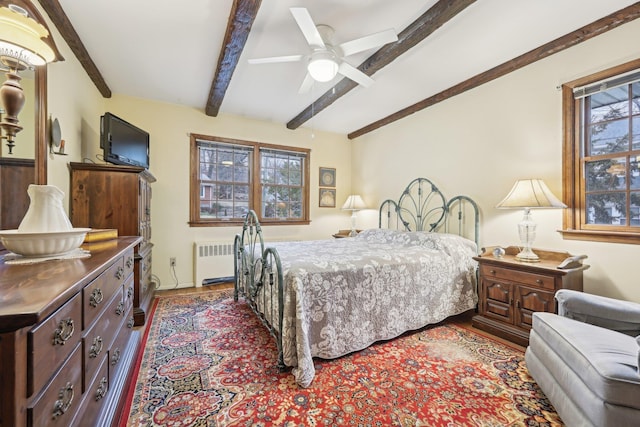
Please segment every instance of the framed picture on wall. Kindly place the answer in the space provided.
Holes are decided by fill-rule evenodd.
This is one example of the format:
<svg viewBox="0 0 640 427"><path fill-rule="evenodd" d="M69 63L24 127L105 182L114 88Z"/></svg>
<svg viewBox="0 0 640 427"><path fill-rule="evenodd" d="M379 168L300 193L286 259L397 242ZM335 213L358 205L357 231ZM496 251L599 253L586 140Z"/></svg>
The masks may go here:
<svg viewBox="0 0 640 427"><path fill-rule="evenodd" d="M330 207L334 208L336 205L336 189L326 188L319 188L319 207Z"/></svg>
<svg viewBox="0 0 640 427"><path fill-rule="evenodd" d="M336 187L336 169L332 168L320 167L319 170L319 185L322 187Z"/></svg>

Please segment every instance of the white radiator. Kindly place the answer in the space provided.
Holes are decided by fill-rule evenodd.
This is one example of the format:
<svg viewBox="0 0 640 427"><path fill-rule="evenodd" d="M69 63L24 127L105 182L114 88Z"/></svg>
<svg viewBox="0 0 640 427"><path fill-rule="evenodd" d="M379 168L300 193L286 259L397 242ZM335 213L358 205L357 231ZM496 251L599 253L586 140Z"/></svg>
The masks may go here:
<svg viewBox="0 0 640 427"><path fill-rule="evenodd" d="M213 279L230 277L234 277L234 265L233 242L201 241L203 242L194 242L194 282L196 287L201 287L204 279Z"/></svg>

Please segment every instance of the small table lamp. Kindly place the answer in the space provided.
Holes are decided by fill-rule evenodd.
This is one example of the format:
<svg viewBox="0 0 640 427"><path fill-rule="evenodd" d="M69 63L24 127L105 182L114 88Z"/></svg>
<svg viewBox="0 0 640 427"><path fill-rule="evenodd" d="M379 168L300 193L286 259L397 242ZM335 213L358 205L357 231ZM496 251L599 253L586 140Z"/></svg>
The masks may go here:
<svg viewBox="0 0 640 427"><path fill-rule="evenodd" d="M357 234L356 227L356 213L358 210L365 209L366 205L360 195L350 195L342 206L342 210L352 210L351 221L351 230L349 236L352 237Z"/></svg>
<svg viewBox="0 0 640 427"><path fill-rule="evenodd" d="M519 235L522 245L521 252L516 255L516 260L527 262L539 262L539 257L532 250L532 246L536 236L536 223L532 220L530 209L545 208L564 208L568 207L555 196L541 179L525 179L523 180L517 180L508 195L495 207L508 209L513 208L524 208L524 216L522 221L518 225Z"/></svg>

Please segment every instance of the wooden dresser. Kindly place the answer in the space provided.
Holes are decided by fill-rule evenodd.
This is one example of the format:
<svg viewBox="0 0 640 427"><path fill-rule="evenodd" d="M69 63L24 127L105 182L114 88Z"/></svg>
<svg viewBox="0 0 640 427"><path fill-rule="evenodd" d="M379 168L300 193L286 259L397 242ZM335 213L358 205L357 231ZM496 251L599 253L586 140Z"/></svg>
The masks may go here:
<svg viewBox="0 0 640 427"><path fill-rule="evenodd" d="M141 237L125 237L112 241L109 247L91 252L91 257L83 259L57 260L25 265L9 265L0 260L0 389L0 426L107 426L117 423L117 418L122 412L139 346L142 332L133 328L134 247L140 243Z"/></svg>
<svg viewBox="0 0 640 427"><path fill-rule="evenodd" d="M517 261L515 255L520 252L518 247L506 247L504 256L499 258L493 255L494 247L483 249L482 255L473 258L479 263L479 278L478 291L479 295L478 312L472 319L473 326L509 340L523 346L527 346L533 313L537 311L556 312L555 292L561 288L583 291L583 271L590 267L566 252L545 251L533 249L540 258L540 262L532 263ZM563 263L567 264L565 268L559 268Z"/></svg>
<svg viewBox="0 0 640 427"><path fill-rule="evenodd" d="M141 243L135 248L135 276L134 315L136 327L144 324L152 301L155 290L151 282L152 253L151 232L151 183L155 182L155 177L142 167L107 165L99 165L88 163L72 163L70 165L71 176L70 189L70 219L74 227L105 228L117 228L120 235L130 236L135 235L142 237Z"/></svg>

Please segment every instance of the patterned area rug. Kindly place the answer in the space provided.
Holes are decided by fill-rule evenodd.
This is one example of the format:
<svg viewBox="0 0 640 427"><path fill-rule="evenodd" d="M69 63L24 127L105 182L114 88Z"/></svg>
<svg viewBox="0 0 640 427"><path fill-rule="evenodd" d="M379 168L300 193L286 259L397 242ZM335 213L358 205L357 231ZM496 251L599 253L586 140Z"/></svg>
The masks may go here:
<svg viewBox="0 0 640 427"><path fill-rule="evenodd" d="M453 323L445 323L405 335L397 339L376 344L365 350L332 361L318 360L316 377L309 388L301 389L294 382L290 372L279 372L276 367L276 347L273 339L244 302L235 303L229 290L192 295L160 298L154 313L129 412L127 426L457 426L557 426L562 424L554 410L527 372L522 352Z"/></svg>

